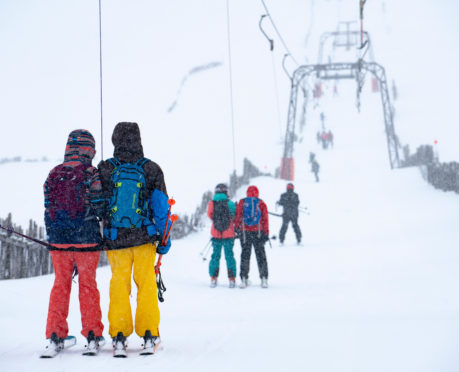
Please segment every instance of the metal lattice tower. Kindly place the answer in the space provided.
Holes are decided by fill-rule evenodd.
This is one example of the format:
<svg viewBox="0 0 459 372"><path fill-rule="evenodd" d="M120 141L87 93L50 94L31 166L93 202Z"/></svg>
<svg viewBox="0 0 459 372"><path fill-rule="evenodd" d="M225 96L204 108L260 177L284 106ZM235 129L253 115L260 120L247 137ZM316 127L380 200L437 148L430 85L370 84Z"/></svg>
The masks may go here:
<svg viewBox="0 0 459 372"><path fill-rule="evenodd" d="M383 109L385 129L390 166L392 169L400 166L399 150L401 147L394 128L393 114L385 71L381 65L373 61L373 53L368 33L364 32L366 39L365 43L366 49L362 51L362 57L356 62L352 63L346 62L322 63L323 51L323 46L330 37L334 38L334 46L349 48L356 45L355 39L360 33L356 31L350 31L348 26L346 32L331 32L323 34L320 41L319 58L318 64L300 66L295 71L291 79L291 92L290 96L283 156L280 169L280 178L287 180L294 180L294 163L293 154L295 138L295 128L299 97L298 92L300 88L303 93L303 101L300 124L302 128L306 123L305 113L309 98L308 93L303 84L313 73L318 80L325 80L356 79L358 86L357 91L358 105L365 74L370 72L379 84ZM364 60L365 54L370 50L370 63ZM344 36L345 43L336 43L337 38Z"/></svg>

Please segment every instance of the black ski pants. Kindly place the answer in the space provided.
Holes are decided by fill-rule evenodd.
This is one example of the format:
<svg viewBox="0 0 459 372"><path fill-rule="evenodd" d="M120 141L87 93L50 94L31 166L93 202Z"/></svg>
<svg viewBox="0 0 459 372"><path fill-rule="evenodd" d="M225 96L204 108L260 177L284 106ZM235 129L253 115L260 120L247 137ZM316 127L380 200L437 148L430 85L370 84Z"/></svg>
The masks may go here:
<svg viewBox="0 0 459 372"><path fill-rule="evenodd" d="M286 231L287 231L289 223L290 222L292 223L293 229L295 233L296 237L298 243L301 242L301 238L302 236L300 228L298 224L298 216L294 216L284 215L283 217L283 221L279 234L279 239L281 243L285 240Z"/></svg>
<svg viewBox="0 0 459 372"><path fill-rule="evenodd" d="M250 266L250 261L252 246L253 245L257 261L259 273L260 278L268 278L268 268L266 254L263 240L258 236L258 232L251 232L245 231L245 241L243 235L241 238L241 260L240 273L241 279L247 279L248 277Z"/></svg>

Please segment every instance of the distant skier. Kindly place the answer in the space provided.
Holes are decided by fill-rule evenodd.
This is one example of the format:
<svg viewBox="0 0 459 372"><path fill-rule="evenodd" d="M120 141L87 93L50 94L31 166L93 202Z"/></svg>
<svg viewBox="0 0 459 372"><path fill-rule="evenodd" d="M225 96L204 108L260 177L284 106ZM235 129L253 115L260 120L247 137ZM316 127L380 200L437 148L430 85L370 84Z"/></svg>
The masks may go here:
<svg viewBox="0 0 459 372"><path fill-rule="evenodd" d="M248 285L248 279L250 264L250 260L252 245L254 246L262 288L268 288L268 268L264 244L269 240L269 227L268 212L266 204L259 197L259 189L255 186L249 186L247 190L247 197L239 201L236 211L236 231L241 240L241 268L240 272L241 282L240 288L246 288Z"/></svg>
<svg viewBox="0 0 459 372"><path fill-rule="evenodd" d="M319 178L318 174L320 169L320 166L317 160L315 159L314 159L311 165L311 172L314 173L315 178L316 182L319 182Z"/></svg>
<svg viewBox="0 0 459 372"><path fill-rule="evenodd" d="M78 271L79 296L82 326L81 334L88 339L88 351L97 352L104 327L101 320L100 296L96 280L96 270L100 255L100 251L86 251L98 246L102 239L100 232L100 222L104 213L104 204L101 184L98 170L91 165L95 152L95 140L89 131L82 129L71 131L67 141L64 162L51 170L44 184L45 222L48 242L57 249L50 251L55 275L53 287L51 291L46 328L46 337L50 342L42 357L54 357L64 346L64 341L69 332L67 320L72 282L72 275L74 269Z"/></svg>
<svg viewBox="0 0 459 372"><path fill-rule="evenodd" d="M334 142L333 144L334 136L331 130L328 130L327 136L327 140L331 147L333 148Z"/></svg>
<svg viewBox="0 0 459 372"><path fill-rule="evenodd" d="M235 203L228 199L228 187L221 183L216 186L213 199L209 202L207 210L207 215L213 221L211 231L213 252L209 264L209 272L211 279L211 287L216 287L218 278L221 254L222 247L223 247L227 266L227 270L229 281L229 288L235 288L236 264L233 253L234 239L235 235L234 230L234 222L236 207Z"/></svg>
<svg viewBox="0 0 459 372"><path fill-rule="evenodd" d="M311 152L309 154L309 163L313 164L311 163L314 161L315 157L315 153Z"/></svg>
<svg viewBox="0 0 459 372"><path fill-rule="evenodd" d="M110 284L110 299L108 316L109 322L109 333L113 340L114 357L126 357L126 339L134 332L144 340L141 355L153 354L161 342L159 332L160 314L157 293L157 284L155 274L155 259L157 254L164 255L169 251L171 244L170 238L163 244L158 243L157 238L164 233L169 209L167 192L163 172L159 165L144 157L139 126L134 122L121 122L115 126L112 136L114 148L113 158L101 161L98 166L101 177L102 185L108 205L108 212L105 218L104 234L106 238L106 244L110 249L107 254L112 273ZM132 273L137 289L137 303L134 326L130 304Z"/></svg>
<svg viewBox="0 0 459 372"><path fill-rule="evenodd" d="M300 244L302 235L300 228L298 224L298 209L300 201L299 200L298 194L294 192L294 186L292 183L288 183L286 192L281 195L280 200L275 204L281 205L283 208L282 220L283 219L281 228L279 234L279 240L281 244L284 242L287 229L290 221L291 222L296 238L298 244Z"/></svg>

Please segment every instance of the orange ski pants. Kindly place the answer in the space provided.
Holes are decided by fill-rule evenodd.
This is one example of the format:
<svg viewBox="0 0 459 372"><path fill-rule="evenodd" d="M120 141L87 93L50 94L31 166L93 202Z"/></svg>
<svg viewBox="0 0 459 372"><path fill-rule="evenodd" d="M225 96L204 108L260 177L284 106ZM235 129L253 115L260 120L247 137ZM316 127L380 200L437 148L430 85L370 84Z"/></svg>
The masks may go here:
<svg viewBox="0 0 459 372"><path fill-rule="evenodd" d="M160 315L158 303L155 269L156 244L149 243L140 246L110 251L107 252L108 259L111 267L112 275L110 283L110 301L108 317L109 321L109 334L113 338L121 331L126 338L133 333L133 324L130 300L132 269L134 281L137 287L137 304L135 318L135 331L138 336L143 337L146 330L150 330L153 336L159 336L159 329Z"/></svg>
<svg viewBox="0 0 459 372"><path fill-rule="evenodd" d="M100 295L97 287L96 276L96 271L99 259L100 252L81 252L59 251L50 251L55 275L54 285L51 291L49 305L46 329L46 338L50 338L52 333L55 332L59 338L66 338L68 334L68 325L67 320L69 309L70 294L72 285L72 277L74 264L75 262L78 270L79 298L82 326L81 335L87 337L90 330L93 330L96 336L101 336L104 328L101 320Z"/></svg>

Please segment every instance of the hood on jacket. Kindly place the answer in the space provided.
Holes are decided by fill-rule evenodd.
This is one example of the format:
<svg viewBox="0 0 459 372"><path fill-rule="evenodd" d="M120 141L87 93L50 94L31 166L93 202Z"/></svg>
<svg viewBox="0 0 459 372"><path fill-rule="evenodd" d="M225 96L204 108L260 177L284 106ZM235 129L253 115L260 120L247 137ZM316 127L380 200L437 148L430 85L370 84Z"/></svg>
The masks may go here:
<svg viewBox="0 0 459 372"><path fill-rule="evenodd" d="M247 197L258 197L259 195L259 191L257 187L252 185L253 186L249 186L246 193L247 195Z"/></svg>
<svg viewBox="0 0 459 372"><path fill-rule="evenodd" d="M92 160L95 154L95 142L94 138L90 132L84 129L79 129L73 131L69 134L65 150L64 162L73 161L80 161L86 164L91 165Z"/></svg>
<svg viewBox="0 0 459 372"><path fill-rule="evenodd" d="M112 137L112 142L114 146L114 156L122 162L134 162L144 157L141 141L140 130L138 124L134 122L120 122L115 126Z"/></svg>
<svg viewBox="0 0 459 372"><path fill-rule="evenodd" d="M215 201L219 201L228 200L228 196L224 193L215 193L215 194L212 200Z"/></svg>

